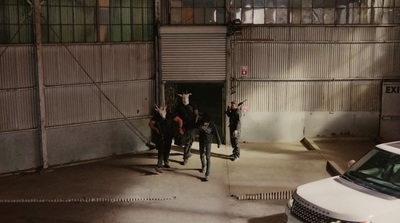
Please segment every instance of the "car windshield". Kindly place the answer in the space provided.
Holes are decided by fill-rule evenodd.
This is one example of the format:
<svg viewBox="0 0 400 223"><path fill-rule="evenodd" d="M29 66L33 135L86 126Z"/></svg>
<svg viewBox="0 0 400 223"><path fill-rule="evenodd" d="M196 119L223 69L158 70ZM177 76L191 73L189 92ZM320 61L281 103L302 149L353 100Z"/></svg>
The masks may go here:
<svg viewBox="0 0 400 223"><path fill-rule="evenodd" d="M386 194L400 198L400 155L385 151L378 148L374 148L346 171L342 176L344 178L364 187Z"/></svg>

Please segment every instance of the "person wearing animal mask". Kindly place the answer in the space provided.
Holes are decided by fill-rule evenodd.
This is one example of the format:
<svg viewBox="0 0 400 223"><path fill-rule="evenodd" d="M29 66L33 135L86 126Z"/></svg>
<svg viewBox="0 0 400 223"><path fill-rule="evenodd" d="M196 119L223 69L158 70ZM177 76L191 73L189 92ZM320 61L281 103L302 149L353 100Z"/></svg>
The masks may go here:
<svg viewBox="0 0 400 223"><path fill-rule="evenodd" d="M182 99L181 103L179 103L177 110L176 108L177 116L179 116L183 121L183 126L185 133L185 140L184 149L183 160L182 164L185 165L187 164L188 160L191 156L191 148L195 137L196 123L198 122L199 116L198 108L196 104L190 101L189 100L189 96L193 94L190 93L186 93L188 94L178 94Z"/></svg>
<svg viewBox="0 0 400 223"><path fill-rule="evenodd" d="M167 107L163 106L159 107L156 104L156 112L150 121L149 126L155 133L155 139L156 147L158 151L158 155L157 166L155 169L158 173L162 173L162 163L164 162L164 168L170 168L169 162L169 158L171 147L173 135L173 126L174 128L173 122L177 122L179 126L179 133L183 135L184 133L182 128L183 126L183 122L181 118L177 116L172 115L171 113L167 112Z"/></svg>

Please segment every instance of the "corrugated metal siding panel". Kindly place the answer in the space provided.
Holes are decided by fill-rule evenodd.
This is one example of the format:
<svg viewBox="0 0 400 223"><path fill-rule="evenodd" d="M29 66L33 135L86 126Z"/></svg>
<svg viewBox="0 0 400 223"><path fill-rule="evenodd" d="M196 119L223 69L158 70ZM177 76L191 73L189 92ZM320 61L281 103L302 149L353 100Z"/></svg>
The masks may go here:
<svg viewBox="0 0 400 223"><path fill-rule="evenodd" d="M376 41L376 32L377 28L375 27L364 27L362 28L354 29L353 34L353 41L357 42L358 41Z"/></svg>
<svg viewBox="0 0 400 223"><path fill-rule="evenodd" d="M352 35L354 28L355 27L332 27L328 29L331 29L332 31L332 41L343 41L348 42L352 41Z"/></svg>
<svg viewBox="0 0 400 223"><path fill-rule="evenodd" d="M290 61L281 61L285 63L289 62L289 66L291 67L293 72L291 77L308 79L306 78L329 78L329 74L328 69L330 52L329 45L321 44L291 44L290 58Z"/></svg>
<svg viewBox="0 0 400 223"><path fill-rule="evenodd" d="M291 31L292 30L285 27L244 27L242 30L242 39L268 39L276 41L284 41L290 38Z"/></svg>
<svg viewBox="0 0 400 223"><path fill-rule="evenodd" d="M43 60L45 83L47 86L68 84L74 84L91 83L91 81L84 72L85 69L94 81L100 81L101 70L99 65L101 60L99 48L93 45L81 46L68 46L68 48L73 55L72 56L64 46L59 46L52 45L43 47ZM84 71L80 66L81 64L84 69Z"/></svg>
<svg viewBox="0 0 400 223"><path fill-rule="evenodd" d="M375 46L372 44L352 44L351 47L350 73L352 78L358 78L377 77L381 75L375 74L374 73L374 64L373 57L374 59Z"/></svg>
<svg viewBox="0 0 400 223"><path fill-rule="evenodd" d="M351 53L350 52L351 47L350 44L329 44L331 45L326 45L330 48L329 52L322 56L326 59L326 64L325 64L328 69L325 78L349 78L350 76L350 69L349 71L350 63L351 59L350 58Z"/></svg>
<svg viewBox="0 0 400 223"><path fill-rule="evenodd" d="M275 43L240 42L236 43L234 53L232 57L233 62L232 67L233 76L238 79L242 78L251 79L312 79L317 78L328 79L348 76L348 66L349 50L345 46L338 44L297 44ZM240 66L248 66L248 77L242 77Z"/></svg>
<svg viewBox="0 0 400 223"><path fill-rule="evenodd" d="M249 105L252 112L282 112L307 111L379 111L380 101L380 80L376 81L286 81L269 81L235 82L238 88L236 92L232 98L238 100L248 99L249 100L245 103Z"/></svg>
<svg viewBox="0 0 400 223"><path fill-rule="evenodd" d="M287 111L287 105L286 101L287 95L287 82L267 82L253 81L251 82L235 82L234 84L238 86L236 93L232 96L234 100L240 101L248 98L247 104L248 104L251 112L268 112Z"/></svg>
<svg viewBox="0 0 400 223"><path fill-rule="evenodd" d="M287 86L287 98L285 99L288 106L286 112L299 111L328 111L328 105L327 101L328 97L328 82L288 82L286 88Z"/></svg>
<svg viewBox="0 0 400 223"><path fill-rule="evenodd" d="M225 81L226 75L226 34L217 34L188 34L166 35L162 36L161 41L161 59L162 79L165 81L186 81L190 80L207 81Z"/></svg>
<svg viewBox="0 0 400 223"><path fill-rule="evenodd" d="M100 97L100 93L95 86L83 85L85 86L77 86L59 87L47 88L45 96L46 98L46 106L47 126L54 126L67 124L71 124L101 120Z"/></svg>
<svg viewBox="0 0 400 223"><path fill-rule="evenodd" d="M397 58L397 60L394 60L394 43L390 43L384 44L385 43L381 43L379 44L374 44L374 50L373 57L371 58L373 66L372 72L374 73L374 76L378 78L390 76L393 72L394 67L394 63L400 63L400 58ZM400 77L400 74L397 74L398 77Z"/></svg>
<svg viewBox="0 0 400 223"><path fill-rule="evenodd" d="M351 91L351 111L380 111L380 106L381 82L382 81L379 80L375 81L356 81L352 82Z"/></svg>
<svg viewBox="0 0 400 223"><path fill-rule="evenodd" d="M399 44L395 43L366 44L297 44L264 42L236 42L234 46L234 52L231 56L232 60L232 74L234 78L239 79L243 78L248 79L322 79L355 78L372 78L399 77L399 67L400 55L395 49L399 49ZM248 74L245 78L241 74L240 66L248 66Z"/></svg>
<svg viewBox="0 0 400 223"><path fill-rule="evenodd" d="M103 97L98 88L92 85L84 85L81 86L55 87L46 89L46 99L47 125L52 126L99 121L124 118L110 103L110 102ZM148 116L152 114L153 97L154 85L154 81L150 80L140 81L108 84L103 84L101 87L102 90L115 106L127 117L132 118L130 117Z"/></svg>
<svg viewBox="0 0 400 223"><path fill-rule="evenodd" d="M34 57L31 56L35 53L33 47L29 46L14 46L6 48L0 46L0 53L4 53L0 58L0 89L7 89L24 88L31 87L35 86L34 63Z"/></svg>
<svg viewBox="0 0 400 223"><path fill-rule="evenodd" d="M323 27L317 26L319 27L243 27L242 32L241 39L270 39L276 41L340 41L344 42L353 41L357 42L360 41L398 41L400 37L399 27Z"/></svg>
<svg viewBox="0 0 400 223"><path fill-rule="evenodd" d="M396 43L395 45L394 43L394 52L393 63L394 61L393 66L393 72L391 76L394 76L399 77L400 75L400 63L397 61L400 61L400 43Z"/></svg>
<svg viewBox="0 0 400 223"><path fill-rule="evenodd" d="M351 111L351 82L349 81L332 81L330 82L329 83L329 93L330 91L329 100L329 111L335 112L340 111Z"/></svg>
<svg viewBox="0 0 400 223"><path fill-rule="evenodd" d="M9 131L29 129L33 129L38 127L38 123L37 118L38 115L37 110L36 91L33 89L24 89L22 90L4 91L0 91L0 127L0 131Z"/></svg>
<svg viewBox="0 0 400 223"><path fill-rule="evenodd" d="M154 106L153 91L154 93L154 81L136 81L134 82L130 82L102 85L101 88L109 98L118 108L125 116L130 118L135 117L145 116L152 115ZM103 119L109 119L122 118L121 114L115 110L106 99L102 96L101 100L102 110L102 115Z"/></svg>
<svg viewBox="0 0 400 223"><path fill-rule="evenodd" d="M143 43L139 44L110 45L103 45L101 51L101 56L103 76L103 81L137 80L150 79L153 75L154 71L154 67L153 44L147 43Z"/></svg>
<svg viewBox="0 0 400 223"><path fill-rule="evenodd" d="M67 46L73 55L70 54L64 46L56 46L50 45L43 47L45 83L50 86L55 85L74 84L93 83L83 70L85 70L89 75L93 79L97 82L106 81L136 80L145 79L149 79L153 76L154 70L153 43L141 43L139 44L127 44L121 45L117 44L109 45L79 45ZM73 58L75 57L77 61Z"/></svg>

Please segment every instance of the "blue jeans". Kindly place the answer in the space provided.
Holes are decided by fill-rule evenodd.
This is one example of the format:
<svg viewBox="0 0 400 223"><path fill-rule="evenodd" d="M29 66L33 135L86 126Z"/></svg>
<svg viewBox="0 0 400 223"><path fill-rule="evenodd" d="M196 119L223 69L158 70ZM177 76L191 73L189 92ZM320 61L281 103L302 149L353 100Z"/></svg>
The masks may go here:
<svg viewBox="0 0 400 223"><path fill-rule="evenodd" d="M203 170L206 165L206 176L209 176L210 172L210 166L211 148L211 143L207 143L201 142L199 143L200 149L199 147L200 154L200 158ZM204 154L206 157L206 162L205 164Z"/></svg>
<svg viewBox="0 0 400 223"><path fill-rule="evenodd" d="M239 158L240 156L240 149L239 142L240 134L240 130L238 130L238 134L236 135L234 135L234 131L230 130L231 145L232 145L233 150L233 154L234 156Z"/></svg>
<svg viewBox="0 0 400 223"><path fill-rule="evenodd" d="M156 145L158 152L157 168L158 167L162 167L163 160L164 162L164 164L168 165L169 163L169 158L171 147L172 142L172 138L167 138L163 140L160 138L161 139L157 140Z"/></svg>
<svg viewBox="0 0 400 223"><path fill-rule="evenodd" d="M183 159L188 159L191 155L191 149L195 136L195 129L188 129L190 130L186 130L185 133L186 143L184 147L184 152Z"/></svg>

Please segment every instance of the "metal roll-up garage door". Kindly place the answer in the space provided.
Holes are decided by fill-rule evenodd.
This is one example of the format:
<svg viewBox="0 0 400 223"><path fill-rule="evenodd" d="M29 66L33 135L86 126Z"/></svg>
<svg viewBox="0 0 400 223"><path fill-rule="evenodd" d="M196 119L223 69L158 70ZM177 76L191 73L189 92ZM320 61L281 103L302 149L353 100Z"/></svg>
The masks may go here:
<svg viewBox="0 0 400 223"><path fill-rule="evenodd" d="M227 28L219 26L192 26L188 27L170 26L164 26L160 28L161 73L161 77L163 81L178 82L194 82L225 81L226 75L226 36Z"/></svg>

